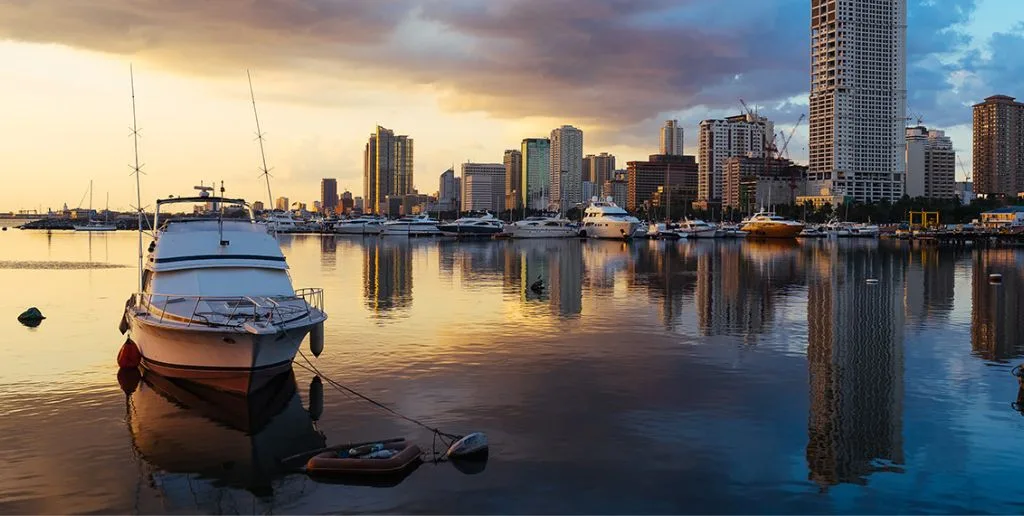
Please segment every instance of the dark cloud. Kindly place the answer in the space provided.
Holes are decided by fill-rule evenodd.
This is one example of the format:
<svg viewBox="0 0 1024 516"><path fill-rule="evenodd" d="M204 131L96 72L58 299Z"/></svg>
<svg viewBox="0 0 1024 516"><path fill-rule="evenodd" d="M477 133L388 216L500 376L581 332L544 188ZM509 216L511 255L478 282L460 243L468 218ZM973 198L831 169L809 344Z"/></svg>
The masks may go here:
<svg viewBox="0 0 1024 516"><path fill-rule="evenodd" d="M605 139L626 128L655 127L664 113L689 109L738 111L738 97L767 107L806 93L808 82L809 12L807 0L731 0L725 3L702 0L513 0L491 1L442 0L350 1L308 0L93 0L86 2L23 0L0 4L0 38L67 45L127 56L200 75L234 74L249 67L398 87L409 83L429 86L439 93L441 105L449 110L485 112L498 117L552 116L593 130L592 135ZM951 81L956 68L934 57L959 50L970 40L961 28L974 11L974 0L908 0L908 63L910 104L938 122L960 119L940 113L941 102L958 96ZM1002 71L984 70L972 63L981 78L1008 78L1017 65L992 61L982 64ZM795 121L798 107L787 107L779 124ZM1008 35L999 44L1019 44L1020 35ZM312 101L323 102L323 92L307 97Z"/></svg>

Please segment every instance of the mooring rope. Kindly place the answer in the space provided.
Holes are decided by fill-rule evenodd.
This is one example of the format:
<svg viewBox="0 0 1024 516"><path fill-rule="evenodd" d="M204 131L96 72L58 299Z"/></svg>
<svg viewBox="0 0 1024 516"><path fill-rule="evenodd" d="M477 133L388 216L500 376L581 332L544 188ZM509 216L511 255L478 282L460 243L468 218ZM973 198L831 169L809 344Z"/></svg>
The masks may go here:
<svg viewBox="0 0 1024 516"><path fill-rule="evenodd" d="M377 407L403 419L422 427L432 432L434 445L438 439L448 448L453 443L464 436L444 432L435 427L432 427L420 421L405 415L351 388L339 383L320 371L300 349L299 353L306 363L294 362L308 371L317 375L328 382L333 387L341 392L353 395L366 401ZM433 453L435 455L434 462L438 454L435 447Z"/></svg>

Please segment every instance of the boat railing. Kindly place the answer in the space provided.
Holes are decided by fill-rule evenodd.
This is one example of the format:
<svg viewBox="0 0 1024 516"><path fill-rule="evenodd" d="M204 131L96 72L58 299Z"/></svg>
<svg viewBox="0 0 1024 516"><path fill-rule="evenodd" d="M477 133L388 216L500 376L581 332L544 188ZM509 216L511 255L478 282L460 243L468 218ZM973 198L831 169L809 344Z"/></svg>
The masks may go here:
<svg viewBox="0 0 1024 516"><path fill-rule="evenodd" d="M162 323L166 320L182 323L189 327L193 325L221 327L241 327L248 323L260 323L278 325L304 318L311 322L322 314L324 305L322 288L303 288L295 290L294 295L262 296L218 296L139 293L135 294L135 305L145 309Z"/></svg>

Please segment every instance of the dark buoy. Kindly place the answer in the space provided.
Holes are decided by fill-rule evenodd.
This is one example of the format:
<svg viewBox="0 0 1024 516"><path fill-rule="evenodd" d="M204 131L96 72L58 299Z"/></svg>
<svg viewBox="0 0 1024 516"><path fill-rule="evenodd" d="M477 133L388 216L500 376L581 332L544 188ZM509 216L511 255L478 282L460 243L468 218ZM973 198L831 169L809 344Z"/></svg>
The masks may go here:
<svg viewBox="0 0 1024 516"><path fill-rule="evenodd" d="M309 389L309 406L308 410L310 417L313 421L318 421L322 415L324 403L324 389L322 381L319 376L315 376L311 381Z"/></svg>
<svg viewBox="0 0 1024 516"><path fill-rule="evenodd" d="M35 307L31 307L18 316L18 321L22 323L24 326L35 327L39 325L41 321L46 318L42 314L39 309Z"/></svg>
<svg viewBox="0 0 1024 516"><path fill-rule="evenodd" d="M540 294L544 289L544 283L541 276L538 276L538 279L530 285L530 289L534 292Z"/></svg>
<svg viewBox="0 0 1024 516"><path fill-rule="evenodd" d="M136 344L129 338L124 343L117 356L117 363L120 368L136 368L140 365L141 359L141 354Z"/></svg>
<svg viewBox="0 0 1024 516"><path fill-rule="evenodd" d="M129 395L133 393L137 387L141 379L141 375L138 368L119 368L117 375L118 384L123 391L124 392Z"/></svg>
<svg viewBox="0 0 1024 516"><path fill-rule="evenodd" d="M5 225L3 228L2 226L2 231L7 231L8 228Z"/></svg>
<svg viewBox="0 0 1024 516"><path fill-rule="evenodd" d="M319 357L324 349L324 330L323 323L319 323L311 328L309 336L309 348L314 357Z"/></svg>

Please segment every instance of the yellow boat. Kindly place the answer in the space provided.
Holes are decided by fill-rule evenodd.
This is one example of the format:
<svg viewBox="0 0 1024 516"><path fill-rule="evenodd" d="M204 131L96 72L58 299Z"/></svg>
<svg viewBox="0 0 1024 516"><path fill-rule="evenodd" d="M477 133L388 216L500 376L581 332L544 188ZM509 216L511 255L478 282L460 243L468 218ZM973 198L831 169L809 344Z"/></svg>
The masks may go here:
<svg viewBox="0 0 1024 516"><path fill-rule="evenodd" d="M744 222L741 228L744 231L748 232L748 236L754 238L796 238L804 228L804 224L778 216L774 212L759 211Z"/></svg>

